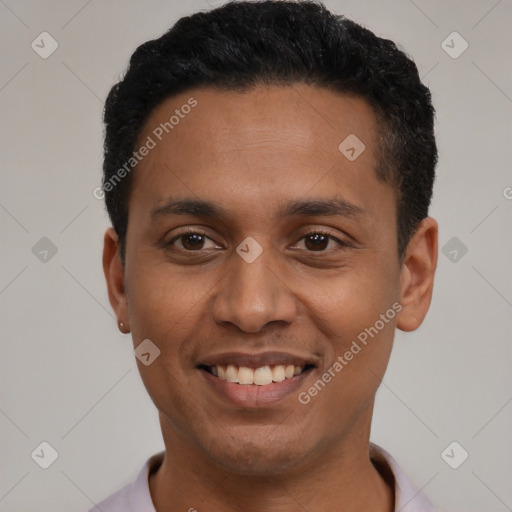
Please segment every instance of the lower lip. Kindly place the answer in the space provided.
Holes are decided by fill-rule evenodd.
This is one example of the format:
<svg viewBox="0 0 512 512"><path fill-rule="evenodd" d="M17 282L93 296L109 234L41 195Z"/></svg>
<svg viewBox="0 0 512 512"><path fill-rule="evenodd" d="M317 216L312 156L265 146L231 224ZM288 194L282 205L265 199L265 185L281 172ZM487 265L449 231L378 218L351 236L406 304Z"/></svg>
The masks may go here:
<svg viewBox="0 0 512 512"><path fill-rule="evenodd" d="M274 382L270 384L262 386L256 385L243 385L224 381L203 369L198 369L208 384L220 395L236 406L244 408L259 408L271 406L281 401L298 390L304 381L315 369L308 370L299 375L293 377L280 382Z"/></svg>

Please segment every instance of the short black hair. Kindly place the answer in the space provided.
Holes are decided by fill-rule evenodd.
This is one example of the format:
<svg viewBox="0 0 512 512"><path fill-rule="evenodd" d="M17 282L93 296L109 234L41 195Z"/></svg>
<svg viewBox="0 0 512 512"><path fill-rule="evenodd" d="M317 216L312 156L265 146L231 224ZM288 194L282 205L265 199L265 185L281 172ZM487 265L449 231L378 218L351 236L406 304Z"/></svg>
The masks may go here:
<svg viewBox="0 0 512 512"><path fill-rule="evenodd" d="M304 84L326 88L338 93L356 95L367 101L375 114L378 125L378 163L375 171L378 178L394 187L397 193L397 241L398 253L401 261L409 241L422 219L428 216L437 162L437 151L434 133L434 110L429 89L422 84L415 63L390 40L377 37L374 33L341 15L332 14L320 1L306 0L297 1L269 0L256 2L234 0L212 10L181 18L174 26L158 39L148 41L138 47L131 57L128 69L123 79L112 87L106 101L104 112L105 129L103 183L106 205L113 226L120 240L123 262L128 220L128 206L132 177L130 172L120 181L118 172L132 158L138 138L146 120L158 105L168 98L196 87L216 88L220 90L245 91L261 85L283 85Z"/></svg>

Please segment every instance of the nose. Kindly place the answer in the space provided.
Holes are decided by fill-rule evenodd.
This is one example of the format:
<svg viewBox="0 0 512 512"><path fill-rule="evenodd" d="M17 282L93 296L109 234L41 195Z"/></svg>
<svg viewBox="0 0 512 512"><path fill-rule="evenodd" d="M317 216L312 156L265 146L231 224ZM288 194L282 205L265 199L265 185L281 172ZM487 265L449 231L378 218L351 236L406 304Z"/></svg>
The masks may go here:
<svg viewBox="0 0 512 512"><path fill-rule="evenodd" d="M220 288L214 299L213 308L213 318L219 324L233 324L243 331L249 333L256 333L272 322L291 324L296 316L296 302L293 292L290 288L278 274L277 265L272 264L270 250L265 250L256 260L249 263L235 253L227 275L221 281Z"/></svg>

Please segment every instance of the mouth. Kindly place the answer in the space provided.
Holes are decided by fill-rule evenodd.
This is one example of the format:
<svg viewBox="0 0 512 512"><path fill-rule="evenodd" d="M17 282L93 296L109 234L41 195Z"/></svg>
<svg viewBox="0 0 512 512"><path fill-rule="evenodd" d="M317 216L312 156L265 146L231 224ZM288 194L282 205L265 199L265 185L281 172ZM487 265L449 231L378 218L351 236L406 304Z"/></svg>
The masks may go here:
<svg viewBox="0 0 512 512"><path fill-rule="evenodd" d="M212 357L198 364L197 368L214 391L224 399L239 407L248 408L267 407L281 401L299 388L307 377L319 366L317 361L282 353L267 353L256 355L250 355L238 353L232 353Z"/></svg>

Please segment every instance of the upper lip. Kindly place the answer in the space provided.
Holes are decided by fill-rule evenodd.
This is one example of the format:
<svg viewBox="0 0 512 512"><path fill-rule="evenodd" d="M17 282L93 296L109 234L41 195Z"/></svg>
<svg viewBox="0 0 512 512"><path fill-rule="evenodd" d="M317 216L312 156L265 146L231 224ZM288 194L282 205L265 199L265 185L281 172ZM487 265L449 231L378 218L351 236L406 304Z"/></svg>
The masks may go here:
<svg viewBox="0 0 512 512"><path fill-rule="evenodd" d="M309 365L318 366L318 358L314 356L307 357L285 352L267 351L266 352L249 354L241 352L227 352L210 355L201 359L197 366L226 366L230 364L237 366L243 366L251 368L258 368L263 366L282 365L291 365L304 367Z"/></svg>

